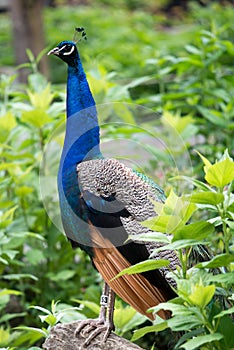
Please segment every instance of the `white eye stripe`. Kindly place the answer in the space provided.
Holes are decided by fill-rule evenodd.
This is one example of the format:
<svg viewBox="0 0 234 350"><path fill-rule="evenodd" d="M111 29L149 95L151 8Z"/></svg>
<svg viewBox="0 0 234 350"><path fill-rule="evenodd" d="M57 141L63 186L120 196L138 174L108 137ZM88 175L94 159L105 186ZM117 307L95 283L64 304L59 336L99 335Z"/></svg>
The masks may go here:
<svg viewBox="0 0 234 350"><path fill-rule="evenodd" d="M56 51L59 52L65 48L67 46L65 45L63 46L59 49Z"/></svg>
<svg viewBox="0 0 234 350"><path fill-rule="evenodd" d="M63 53L63 55L69 55L74 51L75 47L73 46L72 46L70 51L68 52ZM65 46L64 45L64 47L65 47Z"/></svg>

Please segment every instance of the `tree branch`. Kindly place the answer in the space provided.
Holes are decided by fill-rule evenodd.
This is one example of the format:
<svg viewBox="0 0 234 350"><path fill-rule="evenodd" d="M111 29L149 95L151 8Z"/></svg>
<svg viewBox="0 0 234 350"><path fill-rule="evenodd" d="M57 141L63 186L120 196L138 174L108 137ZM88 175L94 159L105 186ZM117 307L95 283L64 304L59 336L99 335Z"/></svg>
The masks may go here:
<svg viewBox="0 0 234 350"><path fill-rule="evenodd" d="M52 328L49 336L43 345L43 349L48 350L84 350L82 349L93 350L145 350L129 341L114 334L110 335L105 343L102 342L102 334L98 335L91 343L88 347L84 348L83 345L84 341L86 340L88 335L83 330L75 337L75 331L81 321L78 321L65 324L58 324Z"/></svg>

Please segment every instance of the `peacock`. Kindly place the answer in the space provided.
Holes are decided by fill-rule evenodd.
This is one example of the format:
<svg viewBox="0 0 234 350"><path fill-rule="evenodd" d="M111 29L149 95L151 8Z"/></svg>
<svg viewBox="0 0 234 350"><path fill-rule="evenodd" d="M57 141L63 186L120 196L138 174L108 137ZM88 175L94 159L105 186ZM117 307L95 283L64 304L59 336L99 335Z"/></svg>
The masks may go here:
<svg viewBox="0 0 234 350"><path fill-rule="evenodd" d="M89 255L94 266L101 275L104 281L104 285L100 303L100 314L98 320L84 320L77 329L76 334L87 326L88 337L84 345L88 345L95 336L103 332L105 341L114 328L113 316L114 312L114 303L116 294L138 311L154 321L154 315L146 311L151 307L176 297L174 281L168 276L168 270L175 270L180 263L174 251L161 251L154 259L168 259L170 263L167 267L160 269L132 275L125 275L115 278L118 273L132 265L148 259L155 247L155 243L143 243L139 241L129 239L129 235L137 235L149 232L149 229L142 227L141 222L156 215L154 209L153 200L162 203L166 200L163 190L148 177L131 169L115 159L108 159L103 156L100 149L100 140L98 119L96 105L86 77L76 43L72 41L62 41L47 54L55 55L64 61L68 66L66 112L67 116L65 137L58 174L58 189L61 214L64 230L73 247L79 247ZM166 311L161 310L158 314L166 320L171 315ZM84 38L85 33L83 28L78 28Z"/></svg>

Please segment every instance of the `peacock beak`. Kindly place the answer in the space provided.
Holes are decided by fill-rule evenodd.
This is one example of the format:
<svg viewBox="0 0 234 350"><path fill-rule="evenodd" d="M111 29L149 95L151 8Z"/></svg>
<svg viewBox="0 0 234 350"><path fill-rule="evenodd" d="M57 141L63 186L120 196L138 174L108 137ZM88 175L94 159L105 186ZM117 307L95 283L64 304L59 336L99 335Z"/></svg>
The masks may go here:
<svg viewBox="0 0 234 350"><path fill-rule="evenodd" d="M60 55L59 54L60 49L57 47L54 48L47 53L47 55L52 55L52 54L56 55Z"/></svg>

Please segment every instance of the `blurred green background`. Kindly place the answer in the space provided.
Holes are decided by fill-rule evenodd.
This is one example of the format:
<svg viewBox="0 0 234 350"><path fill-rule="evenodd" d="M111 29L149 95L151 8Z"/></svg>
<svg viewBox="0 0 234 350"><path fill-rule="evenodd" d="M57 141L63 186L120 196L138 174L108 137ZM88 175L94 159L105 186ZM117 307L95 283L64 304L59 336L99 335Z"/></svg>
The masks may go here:
<svg viewBox="0 0 234 350"><path fill-rule="evenodd" d="M201 162L195 150L199 151L213 162L228 148L229 154L233 156L234 100L234 20L234 9L232 1L142 1L138 0L42 1L12 0L12 9L7 2L0 2L0 94L1 201L0 208L1 221L0 240L0 346L5 349L22 349L38 349L48 331L38 315L51 308L52 299L61 302L53 309L55 321L47 320L47 326L59 319L66 321L97 316L101 286L100 278L93 269L88 259L81 251L72 249L59 229L59 214L56 193L56 180L57 158L48 151L47 144L56 143L55 150L61 149L65 106L66 67L56 58L47 58L46 53L60 41L74 39L74 27L85 27L88 39L78 44L84 67L96 101L98 105L106 104L99 114L103 145L106 153L129 161L135 168L148 174L168 192L172 186L180 192L192 190L188 185L168 182L172 176L181 174L201 179L203 175ZM146 320L119 300L116 307L117 332L131 339L131 331L141 324L148 324ZM16 19L19 14L27 16L32 13L34 4L42 23L26 22L28 28L18 27ZM154 349L168 349L169 334L158 334ZM148 335L137 342L149 350L156 339ZM118 140L127 140L126 153L115 149ZM48 199L40 188L39 179L47 182ZM51 140L51 136L59 126L61 130ZM62 310L79 305L79 309ZM159 148L156 139L165 146ZM140 151L136 153L136 144ZM24 38L19 33L26 33ZM49 156L42 160L44 154Z"/></svg>

